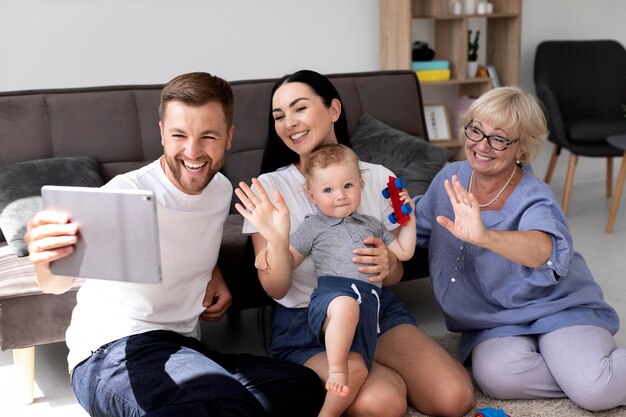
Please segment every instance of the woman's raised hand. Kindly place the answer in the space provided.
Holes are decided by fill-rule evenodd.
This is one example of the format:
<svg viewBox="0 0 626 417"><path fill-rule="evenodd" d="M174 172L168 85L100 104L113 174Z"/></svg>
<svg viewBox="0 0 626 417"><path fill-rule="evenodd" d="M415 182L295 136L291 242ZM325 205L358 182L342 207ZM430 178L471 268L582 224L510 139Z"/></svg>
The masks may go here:
<svg viewBox="0 0 626 417"><path fill-rule="evenodd" d="M252 178L252 182L258 193L258 197L255 193L246 183L241 182L235 192L241 203L234 204L237 211L254 226L261 235L269 242L288 242L290 230L290 216L289 211L282 197L277 190L274 195L276 203L275 207L262 185L256 178Z"/></svg>
<svg viewBox="0 0 626 417"><path fill-rule="evenodd" d="M445 180L444 185L454 211L455 217L453 221L444 216L437 216L437 222L451 232L454 236L463 241L475 244L482 241L487 231L481 219L479 204L474 195L469 193L462 185L455 174L451 181Z"/></svg>

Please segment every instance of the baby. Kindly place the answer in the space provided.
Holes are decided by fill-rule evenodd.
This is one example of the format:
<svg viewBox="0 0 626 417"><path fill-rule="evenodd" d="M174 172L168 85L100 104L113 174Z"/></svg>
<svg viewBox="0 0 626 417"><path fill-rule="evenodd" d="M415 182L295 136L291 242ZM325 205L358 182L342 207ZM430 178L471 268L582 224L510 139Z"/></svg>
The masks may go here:
<svg viewBox="0 0 626 417"><path fill-rule="evenodd" d="M345 397L349 392L348 381L353 372L368 372L373 361L378 331L378 313L381 282L370 282L371 275L359 272L352 260L352 250L356 247L362 247L365 239L371 236L380 237L399 260L408 260L413 256L416 240L415 214L410 214L409 222L401 229L397 239L379 220L356 211L360 205L363 182L357 155L344 145L332 144L323 147L310 154L304 169L307 195L320 211L308 216L290 237L289 245L273 245L258 255L255 264L258 269L267 271L273 267L270 260L286 258L268 252L289 249L292 269L310 255L314 262L318 278L318 285L312 294L309 306L309 323L326 349L328 361L328 376L325 386L328 391ZM273 237L279 225L269 224L261 214L255 215L238 204L238 211L250 221L269 242L263 231L268 227ZM366 368L352 369L348 366L350 353L358 355ZM414 203L406 191L402 190L399 195L402 201L414 207Z"/></svg>

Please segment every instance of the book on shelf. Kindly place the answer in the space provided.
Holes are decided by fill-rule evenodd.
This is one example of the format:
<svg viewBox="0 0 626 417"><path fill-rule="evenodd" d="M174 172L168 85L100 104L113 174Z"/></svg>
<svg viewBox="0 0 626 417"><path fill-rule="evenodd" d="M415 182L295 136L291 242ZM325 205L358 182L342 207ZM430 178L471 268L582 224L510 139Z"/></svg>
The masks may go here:
<svg viewBox="0 0 626 417"><path fill-rule="evenodd" d="M495 66L491 65L486 65L487 70L488 74L492 81L492 87L495 88L501 87L501 85Z"/></svg>
<svg viewBox="0 0 626 417"><path fill-rule="evenodd" d="M445 60L435 60L431 61L412 61L412 68L414 71L425 70L449 69L449 61Z"/></svg>
<svg viewBox="0 0 626 417"><path fill-rule="evenodd" d="M419 70L415 71L419 81L423 82L428 81L444 81L450 79L450 69L433 69L431 70Z"/></svg>

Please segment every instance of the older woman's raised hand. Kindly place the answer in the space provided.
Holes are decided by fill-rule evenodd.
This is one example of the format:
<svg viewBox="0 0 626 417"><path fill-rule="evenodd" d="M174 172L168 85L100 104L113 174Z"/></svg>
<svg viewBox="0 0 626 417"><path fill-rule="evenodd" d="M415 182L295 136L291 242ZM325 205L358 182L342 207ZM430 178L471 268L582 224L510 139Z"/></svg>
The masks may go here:
<svg viewBox="0 0 626 417"><path fill-rule="evenodd" d="M282 196L277 190L274 195L276 204L275 207L261 183L256 178L252 178L252 183L258 192L258 196L246 183L240 181L239 186L235 191L236 195L242 203L234 204L237 211L255 227L260 234L269 242L289 242L290 224L290 214Z"/></svg>
<svg viewBox="0 0 626 417"><path fill-rule="evenodd" d="M480 245L479 242L483 241L487 232L480 215L480 209L479 204L474 195L469 193L462 185L455 174L450 181L445 179L444 186L451 202L455 216L453 221L444 216L437 216L437 222L460 240L474 244Z"/></svg>

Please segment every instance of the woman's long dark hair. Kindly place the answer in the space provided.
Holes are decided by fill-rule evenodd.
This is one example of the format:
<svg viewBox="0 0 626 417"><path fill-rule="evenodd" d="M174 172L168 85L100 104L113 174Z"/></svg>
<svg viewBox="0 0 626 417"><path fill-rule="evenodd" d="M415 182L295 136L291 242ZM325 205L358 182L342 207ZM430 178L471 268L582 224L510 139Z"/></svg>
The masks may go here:
<svg viewBox="0 0 626 417"><path fill-rule="evenodd" d="M274 120L272 112L272 100L277 89L284 84L294 82L300 82L309 86L322 100L325 105L329 108L333 99L339 100L342 106L342 110L338 119L334 124L335 134L339 143L351 147L346 117L343 108L343 103L337 90L328 78L314 71L308 70L300 70L292 74L286 75L275 83L271 92L268 115L269 121L267 139L264 151L261 168L261 174L274 171L280 168L298 161L300 156L286 146L275 131ZM259 307L257 319L264 346L269 351L270 330L276 303L274 302L268 307Z"/></svg>
<svg viewBox="0 0 626 417"><path fill-rule="evenodd" d="M291 150L285 145L276 132L274 125L274 119L271 111L273 97L277 89L281 86L287 83L298 82L308 85L322 100L327 107L330 107L333 99L339 100L342 106L338 120L334 123L335 134L339 143L350 147L350 140L348 132L347 120L343 109L343 103L337 90L328 78L314 71L308 70L301 70L289 75L286 75L274 84L270 98L268 131L266 144L263 156L261 168L261 173L265 173L274 171L279 168L299 161L299 155Z"/></svg>

